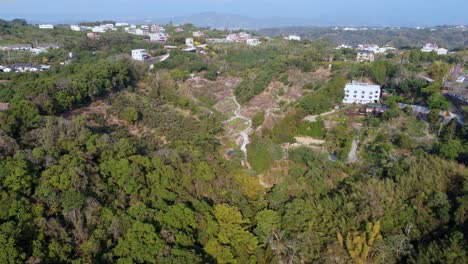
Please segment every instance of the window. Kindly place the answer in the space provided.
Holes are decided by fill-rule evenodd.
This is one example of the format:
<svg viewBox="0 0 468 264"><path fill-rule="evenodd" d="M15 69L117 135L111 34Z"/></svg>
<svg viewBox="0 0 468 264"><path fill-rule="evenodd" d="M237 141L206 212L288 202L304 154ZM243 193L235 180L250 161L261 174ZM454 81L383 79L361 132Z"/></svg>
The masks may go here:
<svg viewBox="0 0 468 264"><path fill-rule="evenodd" d="M362 99L364 99L364 96L361 96Z"/></svg>
<svg viewBox="0 0 468 264"><path fill-rule="evenodd" d="M357 93L356 89L354 92L355 93Z"/></svg>
<svg viewBox="0 0 468 264"><path fill-rule="evenodd" d="M356 98L356 95L354 95L354 98Z"/></svg>

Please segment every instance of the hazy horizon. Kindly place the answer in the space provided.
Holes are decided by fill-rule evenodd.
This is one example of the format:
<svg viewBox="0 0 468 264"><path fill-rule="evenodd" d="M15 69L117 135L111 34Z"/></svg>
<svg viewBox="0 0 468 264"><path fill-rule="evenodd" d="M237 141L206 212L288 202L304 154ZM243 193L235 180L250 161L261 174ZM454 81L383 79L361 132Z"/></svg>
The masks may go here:
<svg viewBox="0 0 468 264"><path fill-rule="evenodd" d="M46 7L43 2L28 0L0 0L0 19L24 18L30 21L39 21L55 23L62 23L72 21L98 20L109 19L121 21L144 20L148 19L153 20L187 16L208 12L213 12L251 17L257 19L274 22L275 18L287 19L284 23L311 25L325 26L342 25L357 25L416 26L428 26L449 24L451 25L468 24L468 17L466 13L468 6L468 1L458 0L450 0L443 2L431 0L427 1L420 0L408 1L398 0L380 3L368 0L353 0L345 1L341 0L319 1L293 0L286 1L274 0L270 1L262 0L201 0L197 1L179 0L174 0L170 2L143 0L106 0L98 1L82 0L77 4L70 1L49 0Z"/></svg>

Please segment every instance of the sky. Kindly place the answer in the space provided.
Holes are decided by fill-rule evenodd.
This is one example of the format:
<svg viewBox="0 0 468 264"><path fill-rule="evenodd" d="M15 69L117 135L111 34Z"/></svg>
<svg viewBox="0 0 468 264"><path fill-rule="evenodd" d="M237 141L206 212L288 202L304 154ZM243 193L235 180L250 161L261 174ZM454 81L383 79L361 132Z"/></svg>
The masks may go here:
<svg viewBox="0 0 468 264"><path fill-rule="evenodd" d="M89 20L110 19L118 21L175 17L195 14L208 11L248 16L256 18L274 17L304 19L319 25L329 24L370 25L395 25L402 26L417 25L468 24L468 0L391 0L387 1L369 0L73 0L0 0L0 19L24 18L28 20L59 23L74 20Z"/></svg>

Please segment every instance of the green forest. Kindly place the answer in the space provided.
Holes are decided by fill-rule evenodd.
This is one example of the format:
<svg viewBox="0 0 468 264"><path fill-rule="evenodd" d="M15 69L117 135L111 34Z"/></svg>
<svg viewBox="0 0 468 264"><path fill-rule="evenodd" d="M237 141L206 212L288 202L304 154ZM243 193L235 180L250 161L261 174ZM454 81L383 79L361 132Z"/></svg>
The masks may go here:
<svg viewBox="0 0 468 264"><path fill-rule="evenodd" d="M44 34L22 20L0 21L1 43L57 42L62 47L37 56L16 54L12 57L0 50L0 64L46 61L53 66L49 71L25 73L0 73L0 103L9 103L8 111L0 111L0 263L285 263L468 263L468 126L455 121L441 122L437 112L451 109L451 102L441 94L444 80L454 66L468 67L467 49L445 56L413 49L378 57L375 62L355 63L353 51L333 49L336 45L328 40L293 42L272 38L256 48L236 43L211 45L202 53L163 50L162 45L144 42L140 37L121 32L104 33L100 40L90 40L84 35L59 27ZM266 94L279 102L273 109L265 108L251 113L253 126L246 158L234 141L226 143L228 113L214 107L221 99L214 96L217 88L230 80L237 80L230 91L244 110L254 106ZM340 108L346 82L357 79L378 84L390 94L383 99L389 110L381 115L348 115L356 106ZM153 66L131 60L129 54L133 48L146 48L153 57L170 52L170 58ZM396 103L420 104L432 110L427 117L416 116L408 109L400 109ZM313 138L320 142L322 150L304 145L284 151L285 146L299 144L300 137ZM354 137L359 138L359 162L347 162ZM312 123L304 120L305 116L322 114L334 110L334 115L319 117ZM75 54L70 64L61 65L71 50ZM201 95L195 92L206 84L209 88ZM432 84L420 78L420 74L433 78ZM296 88L302 96L289 97ZM226 149L233 149L233 155L226 155Z"/></svg>

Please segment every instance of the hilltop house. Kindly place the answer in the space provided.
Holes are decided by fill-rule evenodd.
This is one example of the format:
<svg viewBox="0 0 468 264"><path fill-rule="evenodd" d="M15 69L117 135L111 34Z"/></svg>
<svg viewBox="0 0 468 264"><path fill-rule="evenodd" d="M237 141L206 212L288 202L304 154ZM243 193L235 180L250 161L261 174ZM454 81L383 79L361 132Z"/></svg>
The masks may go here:
<svg viewBox="0 0 468 264"><path fill-rule="evenodd" d="M359 50L357 54L357 61L360 62L373 62L375 59L374 53L373 51L365 50Z"/></svg>
<svg viewBox="0 0 468 264"><path fill-rule="evenodd" d="M54 29L54 25L50 24L41 24L37 27L39 27L39 29Z"/></svg>
<svg viewBox="0 0 468 264"><path fill-rule="evenodd" d="M372 85L365 83L359 83L355 81L351 81L353 82L346 84L345 89L344 87L345 92L345 96L342 103L349 104L363 104L378 103L380 99L381 89L380 85Z"/></svg>
<svg viewBox="0 0 468 264"><path fill-rule="evenodd" d="M98 32L90 32L88 33L87 34L87 38L93 40L98 40L100 39L100 35L102 35Z"/></svg>
<svg viewBox="0 0 468 264"><path fill-rule="evenodd" d="M134 60L141 61L145 61L145 60L148 56L148 54L146 50L144 49L135 49L131 51L132 55L132 59Z"/></svg>
<svg viewBox="0 0 468 264"><path fill-rule="evenodd" d="M203 37L205 36L204 32L200 31L196 31L192 33L193 37L198 38Z"/></svg>
<svg viewBox="0 0 468 264"><path fill-rule="evenodd" d="M246 40L246 44L252 46L256 46L261 44L260 40L255 38L250 38Z"/></svg>
<svg viewBox="0 0 468 264"><path fill-rule="evenodd" d="M77 25L70 25L70 30L79 32L84 30L83 29L81 26Z"/></svg>
<svg viewBox="0 0 468 264"><path fill-rule="evenodd" d="M150 37L150 41L153 42L163 43L167 42L168 38L168 36L167 34L163 32L158 32L160 33L149 33L148 36Z"/></svg>
<svg viewBox="0 0 468 264"><path fill-rule="evenodd" d="M436 44L428 43L420 50L423 52L435 52L439 55L447 55L448 51L448 50L443 48L439 48Z"/></svg>
<svg viewBox="0 0 468 264"><path fill-rule="evenodd" d="M161 33L166 31L165 30L164 27L157 25L152 25L150 28L151 32Z"/></svg>
<svg viewBox="0 0 468 264"><path fill-rule="evenodd" d="M187 47L194 47L194 42L193 38L186 38L185 43Z"/></svg>
<svg viewBox="0 0 468 264"><path fill-rule="evenodd" d="M301 41L301 37L296 35L290 35L287 37L287 41L288 40L292 41L290 40L297 41Z"/></svg>

